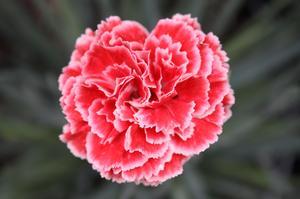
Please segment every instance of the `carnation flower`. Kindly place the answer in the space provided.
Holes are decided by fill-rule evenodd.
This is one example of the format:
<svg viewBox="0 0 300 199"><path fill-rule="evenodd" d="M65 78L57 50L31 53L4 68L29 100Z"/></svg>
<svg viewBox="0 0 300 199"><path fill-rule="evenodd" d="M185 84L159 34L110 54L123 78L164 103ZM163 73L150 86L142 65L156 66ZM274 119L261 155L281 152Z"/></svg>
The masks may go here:
<svg viewBox="0 0 300 199"><path fill-rule="evenodd" d="M118 17L109 17L106 21L102 21L95 31L88 29L78 38L69 63L64 69L59 78L59 88L62 94L60 101L62 109L68 123L64 127L60 138L68 147L75 156L87 160L102 177L118 182L132 182L155 186L182 173L184 163L194 155L198 154L208 148L210 144L216 142L222 130L222 125L231 115L230 109L234 101L233 93L228 81L228 58L222 49L218 38L211 33L205 34L196 19L186 15L176 14L173 18L160 20L150 34L141 24L133 21L123 21Z"/></svg>

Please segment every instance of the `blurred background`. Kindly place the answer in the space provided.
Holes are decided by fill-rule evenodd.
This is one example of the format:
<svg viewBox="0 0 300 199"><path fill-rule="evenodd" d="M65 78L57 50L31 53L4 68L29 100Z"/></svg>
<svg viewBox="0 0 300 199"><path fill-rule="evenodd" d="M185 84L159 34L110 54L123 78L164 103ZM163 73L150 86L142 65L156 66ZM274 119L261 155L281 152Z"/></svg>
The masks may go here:
<svg viewBox="0 0 300 199"><path fill-rule="evenodd" d="M0 189L0 199L152 199L156 198L167 199L294 199L300 198L300 20L300 6L297 0L141 0L0 0ZM230 58L231 72L231 83L235 91L236 103L233 109L233 117L226 123L223 133L218 142L203 153L189 161L185 166L183 175L168 181L156 188L152 188L127 184L120 185L100 178L87 162L76 158L70 153L65 145L58 140L62 125L66 122L61 112L58 101L60 95L58 90L57 79L63 66L67 64L76 39L87 27L95 28L100 21L111 15L118 15L125 19L137 20L151 30L160 18L169 17L176 13L191 13L193 17L197 17L205 32L213 32L219 36Z"/></svg>

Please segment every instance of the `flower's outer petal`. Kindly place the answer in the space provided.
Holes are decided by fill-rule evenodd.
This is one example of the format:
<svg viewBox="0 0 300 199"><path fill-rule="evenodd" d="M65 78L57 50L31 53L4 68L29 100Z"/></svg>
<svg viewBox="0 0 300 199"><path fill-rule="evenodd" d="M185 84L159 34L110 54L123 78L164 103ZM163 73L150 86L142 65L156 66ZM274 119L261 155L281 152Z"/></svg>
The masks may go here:
<svg viewBox="0 0 300 199"><path fill-rule="evenodd" d="M108 17L105 21L101 21L101 23L97 26L96 35L97 37L101 37L105 32L111 32L114 28L122 23L121 19L119 17L115 16L110 16L112 17Z"/></svg>
<svg viewBox="0 0 300 199"><path fill-rule="evenodd" d="M225 120L225 112L224 107L222 103L221 103L216 106L214 111L209 115L205 118L208 121L215 124L215 125L222 126Z"/></svg>
<svg viewBox="0 0 300 199"><path fill-rule="evenodd" d="M210 84L209 98L209 102L210 106L208 110L207 109L203 116L203 117L208 115L212 113L217 105L222 102L222 101L227 93L229 92L230 88L229 83L225 81L221 81L219 82L214 82Z"/></svg>
<svg viewBox="0 0 300 199"><path fill-rule="evenodd" d="M168 179L175 177L179 175L183 172L183 164L190 158L188 157L183 155L177 154L173 154L172 159L164 165L164 169L159 172L158 175L153 176L145 181L143 183L146 185L156 186Z"/></svg>
<svg viewBox="0 0 300 199"><path fill-rule="evenodd" d="M124 178L129 181L134 181L138 183L143 182L143 180L149 179L153 176L157 176L160 171L164 169L165 165L166 162L170 162L172 157L172 152L169 150L165 152L165 153L162 157L158 158L150 158L143 166L134 168L135 169L128 170L123 172L122 174L123 178Z"/></svg>
<svg viewBox="0 0 300 199"><path fill-rule="evenodd" d="M133 21L124 21L112 31L115 38L120 38L124 41L133 42L137 42L143 44L148 35L148 32L145 27L138 23Z"/></svg>
<svg viewBox="0 0 300 199"><path fill-rule="evenodd" d="M193 114L194 116L199 117L210 107L209 101L209 96L210 84L208 80L204 77L199 76L197 77L192 77L178 84L176 88L178 99L186 101L194 101L195 103L195 111Z"/></svg>
<svg viewBox="0 0 300 199"><path fill-rule="evenodd" d="M71 77L76 77L80 75L81 71L81 70L79 65L74 63L75 64L69 65L63 68L62 74L60 75L58 80L59 86L59 90L62 92L66 86L65 83L66 85L67 80Z"/></svg>
<svg viewBox="0 0 300 199"><path fill-rule="evenodd" d="M183 22L179 21L170 19L162 19L164 20L160 20L153 30L150 36L153 35L157 37L158 38L164 35L169 35L172 39L174 43L178 42L182 45L181 47L181 51L185 51L187 54L187 58L189 59L189 63L187 66L187 73L195 74L198 72L200 65L200 60L201 62L199 50L197 46L199 41L197 38L197 36L193 31L193 29L189 26L185 26L187 25Z"/></svg>
<svg viewBox="0 0 300 199"><path fill-rule="evenodd" d="M66 143L71 152L77 157L84 159L86 158L86 147L85 149L86 139L87 133L89 132L89 128L87 125L80 128L75 134L71 133L69 124L65 125L63 129L63 133L59 136L60 140Z"/></svg>
<svg viewBox="0 0 300 199"><path fill-rule="evenodd" d="M177 21L181 21L186 23L186 24L190 26L195 30L200 30L201 28L200 24L198 23L197 18L191 18L191 15L189 14L184 15L180 14L176 14L171 18Z"/></svg>
<svg viewBox="0 0 300 199"><path fill-rule="evenodd" d="M204 42L203 40L203 44L207 45L213 50L215 54L219 56L222 62L226 62L230 59L227 56L226 52L221 49L222 46L221 45L219 40L217 36L216 36L212 33L208 33L206 36Z"/></svg>
<svg viewBox="0 0 300 199"><path fill-rule="evenodd" d="M212 73L208 76L209 81L212 83L220 81L227 81L228 77L228 68L224 66L222 62L218 56L214 56L213 65Z"/></svg>
<svg viewBox="0 0 300 199"><path fill-rule="evenodd" d="M111 180L113 182L122 183L126 182L126 181L122 175L122 173L121 172L117 172L113 171L116 169L112 168L114 169L106 170L101 170L99 171L102 177L103 177L108 180ZM118 169L119 171L119 168Z"/></svg>
<svg viewBox="0 0 300 199"><path fill-rule="evenodd" d="M124 46L133 51L138 51L142 49L143 47L144 42L148 35L148 32L145 27L143 27L140 23L133 21L121 21L119 17L111 17L104 21L98 26L98 31L97 29L96 34L99 39L99 41L102 45L107 46Z"/></svg>
<svg viewBox="0 0 300 199"><path fill-rule="evenodd" d="M194 122L196 126L195 127L194 134L189 138L185 140L183 140L178 136L173 136L171 142L171 146L174 151L174 152L188 156L198 154L208 148L210 144L216 142L218 138L218 134L220 134L222 129L218 126L214 124L203 119L193 119L193 123Z"/></svg>
<svg viewBox="0 0 300 199"><path fill-rule="evenodd" d="M89 28L88 27L85 31L85 34L83 34L76 40L75 49L72 54L71 57L71 63L74 62L80 62L82 57L84 56L84 55L89 49L91 45L95 38L94 32Z"/></svg>
<svg viewBox="0 0 300 199"><path fill-rule="evenodd" d="M86 122L83 121L80 113L76 110L75 99L75 92L74 85L76 84L76 80L78 80L74 77L70 77L67 81L62 91L63 95L62 96L60 99L60 103L64 114L65 114L66 118L70 125L70 130L72 133L76 133L77 129L80 129L81 126L85 125Z"/></svg>
<svg viewBox="0 0 300 199"><path fill-rule="evenodd" d="M225 122L230 118L232 114L231 109L232 105L235 103L235 99L233 94L233 90L231 88L228 93L224 98L222 102L224 106L224 110L225 114L224 122Z"/></svg>
<svg viewBox="0 0 300 199"><path fill-rule="evenodd" d="M146 162L148 158L141 153L137 151L132 153L129 152L124 149L124 144L125 136L124 134L120 134L114 139L112 143L101 144L101 139L97 135L93 133L89 133L87 136L87 141L86 145L87 153L87 157L88 161L92 164L94 169L101 171L107 171L113 168L119 167L123 170L127 170L135 168L141 166Z"/></svg>
<svg viewBox="0 0 300 199"><path fill-rule="evenodd" d="M199 77L200 76L207 77L212 71L212 67L214 56L212 49L207 45L199 45L199 49L201 57L201 63L200 68L198 72Z"/></svg>

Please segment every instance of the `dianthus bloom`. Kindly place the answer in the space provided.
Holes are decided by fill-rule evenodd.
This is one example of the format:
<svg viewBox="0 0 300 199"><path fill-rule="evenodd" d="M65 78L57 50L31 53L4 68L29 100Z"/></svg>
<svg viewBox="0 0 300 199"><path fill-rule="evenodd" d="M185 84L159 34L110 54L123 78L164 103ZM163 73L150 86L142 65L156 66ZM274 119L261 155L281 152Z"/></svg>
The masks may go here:
<svg viewBox="0 0 300 199"><path fill-rule="evenodd" d="M102 177L118 182L132 182L155 186L182 173L184 164L190 157L203 151L216 141L222 130L222 125L231 115L230 109L234 101L233 93L228 82L229 65L227 64L228 58L222 49L218 38L211 33L207 34L203 33L197 20L187 15L176 14L172 19L161 19L150 34L140 23L132 21L123 21L117 17L110 17L99 25L96 31L88 29L78 38L68 66L64 68L59 80L59 88L62 94L60 100L61 106L68 122L64 127L60 138L68 147L75 156L85 159L99 172Z"/></svg>

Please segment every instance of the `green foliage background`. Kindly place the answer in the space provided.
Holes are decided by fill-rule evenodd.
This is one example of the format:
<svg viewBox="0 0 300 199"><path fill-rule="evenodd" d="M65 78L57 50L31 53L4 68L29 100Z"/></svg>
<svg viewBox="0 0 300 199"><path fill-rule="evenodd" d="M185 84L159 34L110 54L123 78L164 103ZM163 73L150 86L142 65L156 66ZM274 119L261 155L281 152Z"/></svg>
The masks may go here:
<svg viewBox="0 0 300 199"><path fill-rule="evenodd" d="M62 199L66 198L79 199L138 199L170 198L175 199L228 199L295 199L300 197L300 138L299 134L300 122L300 6L297 0L115 0L0 0L0 188L0 199ZM87 163L72 156L66 147L57 138L65 121L58 105L59 93L57 87L57 79L62 67L67 64L76 38L88 27L95 29L100 20L110 15L118 15L125 19L133 19L141 22L149 29L153 28L158 19L171 16L176 12L189 13L198 18L205 32L212 31L219 36L230 58L232 86L235 90L236 104L233 108L233 118L224 126L224 131L218 142L209 149L186 164L184 174L155 188L124 184L120 185L103 180Z"/></svg>

